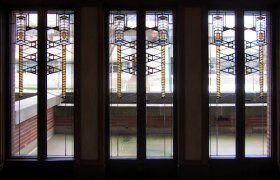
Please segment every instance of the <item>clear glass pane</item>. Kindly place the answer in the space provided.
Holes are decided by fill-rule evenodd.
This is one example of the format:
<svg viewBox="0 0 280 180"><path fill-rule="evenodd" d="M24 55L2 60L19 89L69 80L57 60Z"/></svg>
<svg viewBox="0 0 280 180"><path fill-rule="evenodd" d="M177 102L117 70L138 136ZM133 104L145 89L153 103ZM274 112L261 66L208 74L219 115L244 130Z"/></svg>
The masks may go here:
<svg viewBox="0 0 280 180"><path fill-rule="evenodd" d="M173 16L171 11L155 11L146 13L146 101L146 150L147 158L173 158Z"/></svg>
<svg viewBox="0 0 280 180"><path fill-rule="evenodd" d="M37 30L37 13L28 11L14 11L11 15L11 53L11 57L10 61L11 65L11 127L11 152L12 156L37 156L37 85L38 64L37 61L37 45L38 41Z"/></svg>
<svg viewBox="0 0 280 180"><path fill-rule="evenodd" d="M136 13L133 11L110 11L109 18L109 79L110 97L109 101L110 105L110 158L136 158L137 154L137 85L136 68L137 64L136 37Z"/></svg>
<svg viewBox="0 0 280 180"><path fill-rule="evenodd" d="M234 158L236 154L235 149L236 144L235 141L236 130L235 85L235 77L236 73L235 68L235 27L235 17L234 12L226 11L210 11L208 15L208 35L209 57L208 61L209 73L209 154L210 158Z"/></svg>
<svg viewBox="0 0 280 180"><path fill-rule="evenodd" d="M253 11L245 12L244 20L245 60L245 98L246 102L245 107L245 122L246 126L245 147L245 157L266 157L270 156L271 148L270 150L271 130L271 64L270 41L270 18L268 12L260 11Z"/></svg>
<svg viewBox="0 0 280 180"><path fill-rule="evenodd" d="M47 15L47 91L47 106L48 110L47 117L47 152L48 156L74 156L74 79L74 11L49 11Z"/></svg>

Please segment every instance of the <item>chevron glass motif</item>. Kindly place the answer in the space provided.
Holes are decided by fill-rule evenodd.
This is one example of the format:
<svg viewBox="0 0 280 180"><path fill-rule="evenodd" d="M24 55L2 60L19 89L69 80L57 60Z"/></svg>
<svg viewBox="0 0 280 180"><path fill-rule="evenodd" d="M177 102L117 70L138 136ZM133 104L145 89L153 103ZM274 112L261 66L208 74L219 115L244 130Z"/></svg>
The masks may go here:
<svg viewBox="0 0 280 180"><path fill-rule="evenodd" d="M133 159L137 158L137 46L137 18L136 11L110 11L109 14L108 34L109 40L108 45L109 43L109 87L110 97L109 101L110 123L110 158L115 159L124 158Z"/></svg>
<svg viewBox="0 0 280 180"><path fill-rule="evenodd" d="M10 24L11 34L10 32L11 47L10 54L11 80L10 78L11 86L11 156L37 156L37 90L38 85L37 81L38 73L38 61L37 57L38 39L37 12L29 11L14 11L11 13ZM34 126L29 126L30 123Z"/></svg>
<svg viewBox="0 0 280 180"><path fill-rule="evenodd" d="M48 157L74 157L74 109L75 105L74 100L74 11L68 10L54 10L52 11L48 11L47 16L47 42L46 40L47 48L46 64L47 78L47 96L48 100L47 104L50 112L47 114L48 124L48 130L47 153ZM54 149L54 143L56 141L55 150ZM55 140L59 138L59 141Z"/></svg>
<svg viewBox="0 0 280 180"><path fill-rule="evenodd" d="M236 122L235 113L235 79L236 75L235 66L236 61L235 56L235 16L234 12L228 11L210 11L208 15L208 67L209 71L208 75L209 85L208 83L209 93L209 154L210 158L234 158L236 154L235 149Z"/></svg>
<svg viewBox="0 0 280 180"><path fill-rule="evenodd" d="M173 159L173 84L173 45L174 41L173 30L173 11L148 11L146 15L146 85L146 146L147 158L166 159ZM159 150L155 150L155 143L156 143Z"/></svg>
<svg viewBox="0 0 280 180"><path fill-rule="evenodd" d="M271 22L270 13L266 11L245 11L244 22L244 35L245 57L245 97L247 105L245 108L245 157L271 157L271 114L272 110L271 87L271 39L270 35L271 27ZM257 142L259 143L252 143Z"/></svg>

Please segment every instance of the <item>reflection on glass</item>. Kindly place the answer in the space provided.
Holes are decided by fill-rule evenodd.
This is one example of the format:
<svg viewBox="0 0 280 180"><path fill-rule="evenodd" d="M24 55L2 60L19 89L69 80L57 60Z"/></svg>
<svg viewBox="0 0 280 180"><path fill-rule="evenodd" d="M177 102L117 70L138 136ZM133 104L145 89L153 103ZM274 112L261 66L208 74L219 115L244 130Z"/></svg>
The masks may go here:
<svg viewBox="0 0 280 180"><path fill-rule="evenodd" d="M11 152L12 156L37 156L37 73L38 75L37 67L37 44L38 40L37 33L37 12L19 11L11 13L11 61L10 59L11 67L11 131Z"/></svg>
<svg viewBox="0 0 280 180"><path fill-rule="evenodd" d="M246 63L245 66L245 98L246 102L245 107L245 122L246 126L245 147L245 157L266 157L270 156L271 123L271 93L270 78L271 80L270 71L270 33L270 20L268 12L258 11L252 12L245 12L244 20L245 58Z"/></svg>
<svg viewBox="0 0 280 180"><path fill-rule="evenodd" d="M74 136L73 138L74 130L74 16L73 11L49 11L47 15L47 91L47 105L48 109L47 118L47 134L48 138L47 145L47 152L48 156L74 156Z"/></svg>
<svg viewBox="0 0 280 180"><path fill-rule="evenodd" d="M173 158L173 19L172 12L168 11L162 11L158 12L147 12L146 15L146 97L147 101L146 108L146 150L147 158Z"/></svg>
<svg viewBox="0 0 280 180"><path fill-rule="evenodd" d="M236 118L235 113L235 62L235 33L234 29L235 25L235 16L233 12L225 11L210 11L208 15L208 21L209 57L208 61L209 71L209 154L210 158L225 157L235 157L236 154L235 149Z"/></svg>
<svg viewBox="0 0 280 180"><path fill-rule="evenodd" d="M109 77L110 99L109 98L110 107L110 158L136 158L137 154L137 139L136 141L137 133L137 85L136 68L137 62L136 39L136 13L132 11L110 11L109 18Z"/></svg>

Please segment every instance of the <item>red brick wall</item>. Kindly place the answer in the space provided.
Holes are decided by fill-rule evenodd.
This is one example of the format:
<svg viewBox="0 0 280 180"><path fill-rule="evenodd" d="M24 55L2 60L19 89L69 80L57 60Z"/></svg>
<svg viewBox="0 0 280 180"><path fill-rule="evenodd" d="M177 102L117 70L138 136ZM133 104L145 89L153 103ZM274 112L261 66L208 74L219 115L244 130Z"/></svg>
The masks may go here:
<svg viewBox="0 0 280 180"><path fill-rule="evenodd" d="M235 127L235 119L228 116L224 116L219 120L215 117L211 116L209 119L210 126L213 127L211 126L215 127L216 125L217 122L218 124L218 126L221 127ZM252 115L251 117L247 117L245 122L245 126L246 128L255 127L262 127L266 126L266 121L263 122L262 117L258 116L253 117Z"/></svg>
<svg viewBox="0 0 280 180"><path fill-rule="evenodd" d="M68 133L73 134L74 132L74 106L56 106L54 112L54 117L55 121L54 123L55 129L55 133Z"/></svg>
<svg viewBox="0 0 280 180"><path fill-rule="evenodd" d="M169 116L164 118L163 116L159 116L157 117L148 117L147 120L147 127L152 128L169 128L173 127L173 118ZM112 117L111 120L111 127L136 127L137 123L137 122L136 118L132 117ZM165 124L164 122L165 120Z"/></svg>
<svg viewBox="0 0 280 180"><path fill-rule="evenodd" d="M35 116L19 124L15 125L12 126L12 155L19 155L19 150L21 150L37 139L37 116ZM54 127L54 108L50 108L48 111L47 128L49 130Z"/></svg>
<svg viewBox="0 0 280 180"><path fill-rule="evenodd" d="M65 117L55 117L55 126L72 126L73 124L73 116L69 116Z"/></svg>

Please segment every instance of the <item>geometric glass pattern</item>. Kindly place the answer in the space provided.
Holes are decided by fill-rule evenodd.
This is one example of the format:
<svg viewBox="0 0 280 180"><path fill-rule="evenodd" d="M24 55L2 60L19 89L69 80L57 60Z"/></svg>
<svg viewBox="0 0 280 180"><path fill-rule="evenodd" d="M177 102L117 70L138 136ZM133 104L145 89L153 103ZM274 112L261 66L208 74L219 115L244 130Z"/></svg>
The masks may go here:
<svg viewBox="0 0 280 180"><path fill-rule="evenodd" d="M244 74L238 74L240 78L237 83L241 81L244 77L245 82L244 86L237 98L242 97L243 92L245 95L243 105L238 107L245 112L244 117L240 116L240 118L244 118L245 122L241 119L236 119L236 95L235 91L236 87L236 68L235 49L235 17L233 12L225 11L210 11L208 16L209 30L208 34L209 48L209 146L209 156L212 158L226 157L228 158L236 156L235 152L236 134L236 121L244 122L245 136L242 136L240 145L245 142L245 157L271 157L271 107L272 103L271 92L271 39L270 35L271 27L271 19L269 13L265 11L244 11L244 17L239 17L244 19L244 24L237 28L244 28ZM238 129L243 131L243 126ZM242 83L237 85L243 87Z"/></svg>
<svg viewBox="0 0 280 180"><path fill-rule="evenodd" d="M110 96L109 100L110 122L110 158L131 158L135 159L137 156L137 76L136 78L137 70L137 51L136 47L137 43L137 33L136 29L137 25L137 17L135 11L110 11L109 16L109 35L109 82Z"/></svg>
<svg viewBox="0 0 280 180"><path fill-rule="evenodd" d="M244 18L244 31L245 65L245 115L245 157L269 157L271 153L271 80L271 58L270 45L271 47L270 38L270 17L268 12L264 11L246 11Z"/></svg>
<svg viewBox="0 0 280 180"><path fill-rule="evenodd" d="M11 132L11 156L37 156L37 87L38 65L37 50L38 46L37 25L37 13L28 11L13 11L11 15L11 52L11 61L10 59L11 67Z"/></svg>
<svg viewBox="0 0 280 180"><path fill-rule="evenodd" d="M47 58L46 62L47 64L47 83L48 113L47 117L48 131L48 140L47 144L48 148L47 156L53 156L68 157L74 156L74 80L74 11L48 11L47 18Z"/></svg>
<svg viewBox="0 0 280 180"><path fill-rule="evenodd" d="M146 14L146 152L147 158L161 158L167 159L173 158L173 15L171 11L148 11Z"/></svg>
<svg viewBox="0 0 280 180"><path fill-rule="evenodd" d="M234 158L236 154L235 150L236 142L236 118L235 111L236 113L235 104L235 84L236 72L235 68L236 64L235 53L235 16L234 12L228 11L210 11L208 14L208 40L209 54L208 58L209 78L209 154L210 158L217 158L221 157Z"/></svg>

